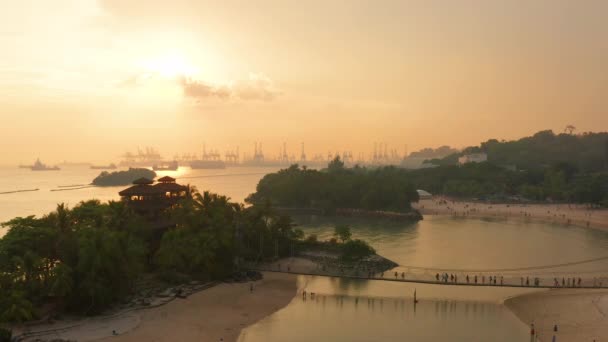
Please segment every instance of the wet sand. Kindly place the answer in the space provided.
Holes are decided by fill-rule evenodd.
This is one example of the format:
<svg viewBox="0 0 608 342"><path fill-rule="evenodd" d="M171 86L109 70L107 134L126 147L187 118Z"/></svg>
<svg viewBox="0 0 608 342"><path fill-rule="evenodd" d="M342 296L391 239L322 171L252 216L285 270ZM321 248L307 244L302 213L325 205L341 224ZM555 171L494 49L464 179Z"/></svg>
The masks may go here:
<svg viewBox="0 0 608 342"><path fill-rule="evenodd" d="M296 276L290 274L264 273L264 279L254 283L254 291L250 292L250 283L222 284L212 288L193 295L184 300L176 300L166 305L156 308L140 311L141 321L137 327L130 331L118 336L112 336L103 340L112 342L151 341L236 341L242 329L279 310L288 304L294 297L296 293Z"/></svg>
<svg viewBox="0 0 608 342"><path fill-rule="evenodd" d="M417 209L424 215L446 215L462 217L481 218L494 218L511 219L569 225L608 231L608 209L591 209L585 205L575 204L494 204L452 200L440 198L435 198L431 199L425 199L413 204L413 207Z"/></svg>
<svg viewBox="0 0 608 342"><path fill-rule="evenodd" d="M558 324L557 342L604 341L608 339L608 290L557 289L539 293L524 295L506 300L505 305L511 309L521 321L527 324L533 323L539 335L540 341L552 341L554 324Z"/></svg>

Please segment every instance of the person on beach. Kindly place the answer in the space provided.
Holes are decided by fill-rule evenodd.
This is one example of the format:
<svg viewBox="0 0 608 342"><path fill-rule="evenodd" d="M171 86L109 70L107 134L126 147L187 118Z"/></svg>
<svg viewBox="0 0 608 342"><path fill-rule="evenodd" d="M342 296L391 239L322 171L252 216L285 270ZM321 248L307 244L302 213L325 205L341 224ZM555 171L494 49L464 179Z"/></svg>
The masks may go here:
<svg viewBox="0 0 608 342"><path fill-rule="evenodd" d="M500 285L503 286L504 282L504 278L502 275L500 278Z"/></svg>
<svg viewBox="0 0 608 342"><path fill-rule="evenodd" d="M557 335L558 329L557 324L555 324L553 330L554 333L552 338L552 342L556 342L557 340Z"/></svg>
<svg viewBox="0 0 608 342"><path fill-rule="evenodd" d="M439 282L439 275L437 272L436 277L436 281Z"/></svg>
<svg viewBox="0 0 608 342"><path fill-rule="evenodd" d="M478 282L478 278L476 274L474 277L474 281L476 285Z"/></svg>
<svg viewBox="0 0 608 342"><path fill-rule="evenodd" d="M467 274L466 277L466 281L468 285L469 282L469 275Z"/></svg>
<svg viewBox="0 0 608 342"><path fill-rule="evenodd" d="M482 278L482 284L485 284L485 275L483 275Z"/></svg>
<svg viewBox="0 0 608 342"><path fill-rule="evenodd" d="M526 280L526 286L529 286L529 278L527 275Z"/></svg>
<svg viewBox="0 0 608 342"><path fill-rule="evenodd" d="M581 285L581 279L579 276L578 281L578 287L582 286Z"/></svg>

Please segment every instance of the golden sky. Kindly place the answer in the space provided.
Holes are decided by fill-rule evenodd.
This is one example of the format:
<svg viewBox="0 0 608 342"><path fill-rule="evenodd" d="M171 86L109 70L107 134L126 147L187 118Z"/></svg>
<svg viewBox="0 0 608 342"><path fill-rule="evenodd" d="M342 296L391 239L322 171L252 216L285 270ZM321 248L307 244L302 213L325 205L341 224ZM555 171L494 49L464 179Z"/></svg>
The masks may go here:
<svg viewBox="0 0 608 342"><path fill-rule="evenodd" d="M490 138L513 139L545 128L560 131L570 123L582 131L608 130L608 0L521 0L422 0L418 1L326 0L227 1L177 0L168 1L130 0L0 0L0 142L3 164L29 162L37 156L49 162L66 160L115 161L124 151L151 145L168 157L177 152L199 152L203 144L220 149L240 147L242 151L252 150L254 141L262 141L267 155L276 154L284 141L295 155L304 140L309 155L335 150L371 153L374 142L385 142L401 151L406 143L410 151L447 144L461 148Z"/></svg>

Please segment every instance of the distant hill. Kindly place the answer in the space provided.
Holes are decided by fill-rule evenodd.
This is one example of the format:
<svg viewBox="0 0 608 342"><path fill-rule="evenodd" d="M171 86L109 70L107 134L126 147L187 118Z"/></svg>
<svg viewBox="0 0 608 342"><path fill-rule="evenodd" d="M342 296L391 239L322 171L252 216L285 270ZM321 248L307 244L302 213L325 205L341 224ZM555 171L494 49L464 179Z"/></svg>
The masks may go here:
<svg viewBox="0 0 608 342"><path fill-rule="evenodd" d="M434 159L438 159L446 157L446 156L456 154L460 152L459 150L452 148L448 146L442 146L435 149L431 148L425 148L411 153L402 161L401 166L405 168L414 169L424 167L424 162L428 160Z"/></svg>
<svg viewBox="0 0 608 342"><path fill-rule="evenodd" d="M129 185L133 183L136 179L143 178L153 179L156 177L156 173L151 170L143 168L130 168L129 170L112 172L110 173L106 171L101 172L91 183L98 186L114 186Z"/></svg>
<svg viewBox="0 0 608 342"><path fill-rule="evenodd" d="M608 167L608 132L573 134L556 134L550 130L545 130L537 133L532 136L510 141L500 141L492 139L482 143L478 146L468 147L459 153L455 153L440 159L434 159L429 162L438 165L457 165L458 157L467 154L479 152L485 152L488 157L488 162L498 165L507 166L515 166L518 170L539 169L562 163L567 163L581 172L596 172L604 170Z"/></svg>
<svg viewBox="0 0 608 342"><path fill-rule="evenodd" d="M542 201L548 200L600 204L608 207L608 133L556 134L549 130L536 133L532 136L512 141L500 141L493 139L440 159L429 161L439 167L409 172L410 180L419 188L438 194L467 198L492 199L500 200L511 199ZM487 162L458 165L458 158L462 155L481 152L487 153Z"/></svg>

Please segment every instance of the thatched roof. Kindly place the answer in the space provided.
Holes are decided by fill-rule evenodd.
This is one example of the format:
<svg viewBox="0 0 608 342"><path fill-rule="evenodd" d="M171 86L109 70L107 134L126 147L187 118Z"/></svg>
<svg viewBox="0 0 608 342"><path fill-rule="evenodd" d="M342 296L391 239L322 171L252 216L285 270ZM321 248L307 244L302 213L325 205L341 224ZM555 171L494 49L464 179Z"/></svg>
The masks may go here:
<svg viewBox="0 0 608 342"><path fill-rule="evenodd" d="M158 182L165 183L172 183L176 181L176 179L169 176L165 176L157 180Z"/></svg>
<svg viewBox="0 0 608 342"><path fill-rule="evenodd" d="M155 183L154 182L153 180L143 177L142 177L133 181L133 184L143 185L147 185Z"/></svg>
<svg viewBox="0 0 608 342"><path fill-rule="evenodd" d="M158 183L154 185L146 184L137 184L119 192L119 196L140 196L159 195L163 195L168 192L172 192L174 193L182 191L187 191L189 187L174 183Z"/></svg>

